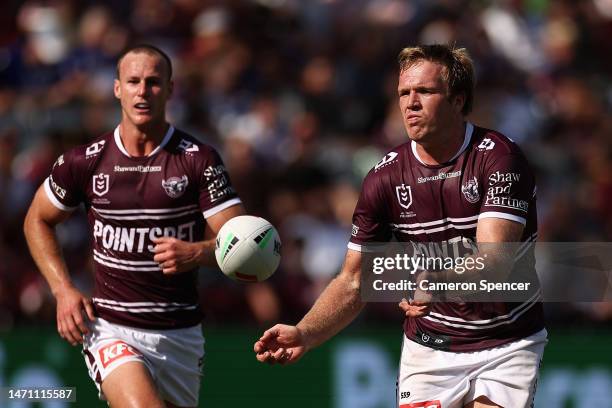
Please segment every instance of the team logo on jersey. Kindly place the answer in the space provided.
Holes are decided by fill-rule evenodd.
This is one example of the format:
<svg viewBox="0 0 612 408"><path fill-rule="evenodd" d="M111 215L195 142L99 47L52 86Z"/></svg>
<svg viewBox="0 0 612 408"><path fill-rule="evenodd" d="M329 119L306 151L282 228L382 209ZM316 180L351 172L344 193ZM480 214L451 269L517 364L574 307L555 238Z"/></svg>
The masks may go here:
<svg viewBox="0 0 612 408"><path fill-rule="evenodd" d="M102 151L103 147L104 149L105 140L103 140L98 142L94 143L86 148L86 158L90 158L89 157L97 154Z"/></svg>
<svg viewBox="0 0 612 408"><path fill-rule="evenodd" d="M93 191L95 195L101 196L105 195L109 190L109 174L100 173L93 176Z"/></svg>
<svg viewBox="0 0 612 408"><path fill-rule="evenodd" d="M469 180L461 186L461 190L466 200L471 203L475 203L479 201L480 197L478 189L478 182L475 176Z"/></svg>
<svg viewBox="0 0 612 408"><path fill-rule="evenodd" d="M401 207L407 209L411 206L412 202L412 197L411 188L410 186L406 186L403 184L399 185L401 186L396 186L396 195L399 203Z"/></svg>
<svg viewBox="0 0 612 408"><path fill-rule="evenodd" d="M170 177L169 179L165 180L162 179L162 186L167 194L172 198L177 198L183 195L186 190L188 183L188 178L185 174L181 178L177 177Z"/></svg>
<svg viewBox="0 0 612 408"><path fill-rule="evenodd" d="M477 147L478 150L491 150L494 148L495 144L490 138L484 138L481 142Z"/></svg>
<svg viewBox="0 0 612 408"><path fill-rule="evenodd" d="M383 167L384 167L392 162L398 155L399 154L395 152L391 152L387 154L373 167L376 171Z"/></svg>

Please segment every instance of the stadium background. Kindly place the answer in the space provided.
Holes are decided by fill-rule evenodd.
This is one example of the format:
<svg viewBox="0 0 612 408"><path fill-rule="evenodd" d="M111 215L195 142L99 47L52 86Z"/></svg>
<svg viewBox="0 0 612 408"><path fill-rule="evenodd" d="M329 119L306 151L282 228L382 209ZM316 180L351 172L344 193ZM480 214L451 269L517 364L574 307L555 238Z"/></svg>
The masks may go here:
<svg viewBox="0 0 612 408"><path fill-rule="evenodd" d="M212 407L264 406L393 407L394 378L401 336L400 315L394 304L372 304L349 329L295 366L283 368L258 365L250 351L254 340L272 321L297 322L341 264L362 176L389 148L406 140L396 102L396 55L403 46L417 43L452 42L468 48L475 60L478 82L472 122L502 131L522 146L538 176L539 241L607 241L612 233L612 117L612 2L604 0L425 1L376 0L126 1L3 1L0 6L0 385L56 384L77 387L78 407L100 406L78 350L62 342L54 332L55 302L29 256L21 231L23 218L34 192L61 151L86 142L117 125L121 113L112 92L116 56L129 43L144 41L158 45L171 55L175 68L175 94L169 106L170 121L219 149L248 212L268 218L278 227L284 243L280 271L266 284L238 286L214 270L202 270L200 290L206 315L207 356L201 406ZM608 303L558 303L545 305L552 339L545 356L536 407L612 407L612 305ZM84 291L91 291L92 263L85 217L74 217L57 229L74 280Z"/></svg>

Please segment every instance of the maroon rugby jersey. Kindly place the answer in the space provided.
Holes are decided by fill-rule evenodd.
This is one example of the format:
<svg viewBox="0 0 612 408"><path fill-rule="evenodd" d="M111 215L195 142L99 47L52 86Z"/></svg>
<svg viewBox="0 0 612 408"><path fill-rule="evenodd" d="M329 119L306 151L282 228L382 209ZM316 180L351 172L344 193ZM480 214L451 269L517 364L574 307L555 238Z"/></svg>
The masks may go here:
<svg viewBox="0 0 612 408"><path fill-rule="evenodd" d="M368 243L389 241L393 237L400 242L448 243L467 240L475 243L477 221L482 218L493 217L516 221L525 225L517 257L525 254L527 248L537 237L536 191L534 177L525 158L517 145L502 134L467 123L464 142L457 154L447 163L439 165L426 165L419 159L414 141L393 148L366 176L353 218L353 232L348 247L361 252ZM533 334L543 328L543 314L538 292L524 303L433 303L430 315L420 318L405 318L404 331L409 339L431 347L457 351L473 351L497 346ZM527 255L527 267L534 268L534 258L532 253Z"/></svg>
<svg viewBox="0 0 612 408"><path fill-rule="evenodd" d="M93 299L97 315L105 319L119 324L148 329L165 329L187 327L200 323L201 317L197 293L197 269L174 275L164 275L159 266L153 259L154 238L168 236L192 242L204 239L205 218L240 202L231 184L223 163L215 150L185 133L170 126L160 145L147 157L131 157L124 148L119 135L119 127L88 145L77 147L59 157L44 185L47 195L57 208L67 211L73 210L81 203L85 204L93 240L93 255L95 263L95 287Z"/></svg>

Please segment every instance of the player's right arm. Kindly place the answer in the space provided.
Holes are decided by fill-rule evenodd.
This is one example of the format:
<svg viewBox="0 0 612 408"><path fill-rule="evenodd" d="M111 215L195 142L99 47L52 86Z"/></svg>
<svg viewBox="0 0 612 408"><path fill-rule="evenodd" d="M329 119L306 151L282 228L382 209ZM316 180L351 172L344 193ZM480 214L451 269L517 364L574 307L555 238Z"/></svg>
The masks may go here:
<svg viewBox="0 0 612 408"><path fill-rule="evenodd" d="M73 345L77 344L82 342L82 335L88 333L85 317L94 320L94 311L90 300L74 287L70 278L67 267L63 259L61 251L55 232L55 226L69 217L70 212L61 210L51 203L42 185L37 192L26 216L24 223L24 232L31 254L39 269L48 283L57 302L57 328L59 335Z"/></svg>
<svg viewBox="0 0 612 408"><path fill-rule="evenodd" d="M389 241L391 234L387 214L388 200L382 187L381 176L374 168L364 179L360 196L353 215L353 227L344 264L339 275L333 279L319 297L311 309L296 326L277 325L266 331L253 347L257 358L260 362L281 363L289 363L297 361L305 352L323 343L349 324L359 313L365 305L360 296L361 270L363 258L362 252L367 252L367 246L372 243Z"/></svg>
<svg viewBox="0 0 612 408"><path fill-rule="evenodd" d="M311 309L296 326L278 324L267 330L255 344L254 349L257 359L261 362L273 363L277 362L282 364L295 362L311 349L321 344L336 334L354 320L365 304L360 298L360 285L362 256L360 252L348 249L343 267L339 275L332 280L321 294Z"/></svg>

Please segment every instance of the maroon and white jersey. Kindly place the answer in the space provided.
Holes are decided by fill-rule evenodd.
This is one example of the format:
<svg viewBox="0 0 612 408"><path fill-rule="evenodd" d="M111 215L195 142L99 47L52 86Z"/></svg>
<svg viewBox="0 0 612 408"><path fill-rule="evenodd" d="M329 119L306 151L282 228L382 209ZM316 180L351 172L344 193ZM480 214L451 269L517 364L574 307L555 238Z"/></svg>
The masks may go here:
<svg viewBox="0 0 612 408"><path fill-rule="evenodd" d="M348 248L362 252L369 243L387 242L393 237L400 242L419 242L449 244L476 240L476 227L479 219L491 217L511 220L526 225L516 257L526 256L528 268L535 268L532 251L527 251L537 237L536 189L533 175L525 158L517 145L502 134L467 123L463 146L449 162L441 165L426 165L419 159L415 141L403 144L390 151L366 176L353 218L353 231ZM428 316L421 318L407 318L404 323L404 330L408 338L430 347L458 351L473 351L497 346L529 335L543 328L543 314L538 292L524 303L434 303ZM521 258L521 268L526 266Z"/></svg>
<svg viewBox="0 0 612 408"><path fill-rule="evenodd" d="M154 238L166 236L192 242L203 240L207 218L226 208L240 203L219 155L214 149L185 133L170 126L160 145L147 157L131 157L122 144L118 128L92 143L72 149L58 158L44 186L47 195L54 205L64 211L74 210L81 202L85 204L93 240L93 258L95 262L95 287L93 299L97 315L111 322L146 329L167 329L193 326L201 321L197 292L197 269L174 275L164 275L153 258Z"/></svg>

